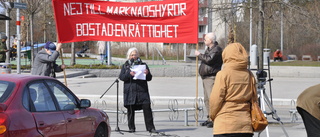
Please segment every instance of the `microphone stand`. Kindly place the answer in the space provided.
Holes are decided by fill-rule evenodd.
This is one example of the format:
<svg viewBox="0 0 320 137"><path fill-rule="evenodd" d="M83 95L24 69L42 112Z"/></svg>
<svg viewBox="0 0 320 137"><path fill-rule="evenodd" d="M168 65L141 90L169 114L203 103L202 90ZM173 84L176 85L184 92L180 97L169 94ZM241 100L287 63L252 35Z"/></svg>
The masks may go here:
<svg viewBox="0 0 320 137"><path fill-rule="evenodd" d="M101 95L100 99L104 96L109 89L116 83L117 83L117 119L115 131L116 131L123 135L125 133L122 133L118 125L120 124L118 124L119 122L119 117L118 119L119 115L119 102L118 104L119 100L118 102L119 94L119 82L118 77L105 92Z"/></svg>

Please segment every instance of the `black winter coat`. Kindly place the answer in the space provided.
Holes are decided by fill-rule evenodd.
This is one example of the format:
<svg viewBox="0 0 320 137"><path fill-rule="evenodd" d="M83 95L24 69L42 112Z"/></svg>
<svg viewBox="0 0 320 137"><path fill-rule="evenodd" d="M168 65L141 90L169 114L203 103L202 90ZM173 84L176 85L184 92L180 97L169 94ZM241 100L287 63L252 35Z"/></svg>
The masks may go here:
<svg viewBox="0 0 320 137"><path fill-rule="evenodd" d="M220 46L216 45L212 46L214 47L208 48L206 49L204 54L200 54L198 57L201 62L199 69L199 73L202 78L213 76L216 76L217 72L221 70L221 67L223 63L222 60L222 52L223 50Z"/></svg>
<svg viewBox="0 0 320 137"><path fill-rule="evenodd" d="M140 109L142 109L138 106L141 106L143 104L149 104L151 103L150 98L147 81L151 81L152 80L152 76L150 71L146 63L145 63L140 60L140 61L134 63L134 65L146 65L146 70L147 68L149 72L146 76L146 80L135 80L134 81L133 76L130 75L131 69L130 71L131 64L130 66L129 61L126 61L125 64L123 64L119 77L119 79L123 81L124 83L123 100L124 98L124 105L127 109L130 105L135 105L135 108Z"/></svg>

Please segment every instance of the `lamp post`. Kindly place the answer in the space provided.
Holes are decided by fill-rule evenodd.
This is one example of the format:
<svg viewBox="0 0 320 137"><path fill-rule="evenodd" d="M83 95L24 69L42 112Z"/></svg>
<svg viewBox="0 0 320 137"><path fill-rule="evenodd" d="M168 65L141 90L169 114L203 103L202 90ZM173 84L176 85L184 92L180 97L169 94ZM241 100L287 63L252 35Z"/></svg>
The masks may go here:
<svg viewBox="0 0 320 137"><path fill-rule="evenodd" d="M263 64L264 66L263 57L263 52L264 38L263 40L264 36L264 0L259 0L259 13L258 30L258 47L259 59L258 70L263 70Z"/></svg>
<svg viewBox="0 0 320 137"><path fill-rule="evenodd" d="M17 27L16 25L17 37L17 74L21 74L21 46L20 41L21 41L20 26L20 10L21 9L17 8L16 17L16 23ZM17 0L17 3L21 2L19 1L21 0Z"/></svg>
<svg viewBox="0 0 320 137"><path fill-rule="evenodd" d="M249 42L250 44L249 45L251 48L252 44L252 0L250 0L250 30L249 35L250 33L250 38Z"/></svg>
<svg viewBox="0 0 320 137"><path fill-rule="evenodd" d="M281 37L280 35L281 41L280 39L281 44L280 42L281 48L281 52L284 53L283 48L283 3L281 3L280 7L281 9L280 10L280 14L281 18L280 16L281 20L280 25L281 25L280 30L281 28Z"/></svg>
<svg viewBox="0 0 320 137"><path fill-rule="evenodd" d="M281 18L281 24L280 22L281 26L281 29L280 27L281 31L281 44L280 42L281 48L281 52L284 53L283 49L284 51L283 46L283 29L284 25L283 20L284 15L283 12L284 9L283 4L285 3L289 3L289 0L283 0L283 3L282 1L280 7L281 9L280 10L281 14L280 12L281 16L280 14Z"/></svg>

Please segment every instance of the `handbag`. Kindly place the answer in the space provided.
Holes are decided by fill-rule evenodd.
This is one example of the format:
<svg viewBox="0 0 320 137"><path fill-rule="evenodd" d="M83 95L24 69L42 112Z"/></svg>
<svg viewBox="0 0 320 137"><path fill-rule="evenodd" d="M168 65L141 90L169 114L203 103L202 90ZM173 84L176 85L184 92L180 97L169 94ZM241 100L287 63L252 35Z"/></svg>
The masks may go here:
<svg viewBox="0 0 320 137"><path fill-rule="evenodd" d="M258 95L257 94L256 89L252 81L251 83L253 91L253 96L251 100L251 113L252 127L254 132L260 132L264 130L268 125L268 122L266 118L260 108L257 102L253 98ZM250 75L252 75L251 72L250 73L249 71ZM253 78L252 76L251 78Z"/></svg>

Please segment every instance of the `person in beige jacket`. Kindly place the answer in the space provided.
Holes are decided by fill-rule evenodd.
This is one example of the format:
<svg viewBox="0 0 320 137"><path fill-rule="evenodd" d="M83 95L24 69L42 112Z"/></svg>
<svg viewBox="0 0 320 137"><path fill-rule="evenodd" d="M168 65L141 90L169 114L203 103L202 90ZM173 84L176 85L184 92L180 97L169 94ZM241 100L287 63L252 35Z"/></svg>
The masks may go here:
<svg viewBox="0 0 320 137"><path fill-rule="evenodd" d="M257 96L253 96L253 87L251 86L256 84L254 77L251 72L247 69L248 63L248 55L246 51L243 46L239 43L230 43L224 50L222 54L223 64L222 70L217 73L215 81L210 97L210 118L214 121L213 136L216 137L253 137L253 130L251 125L250 108L250 103L251 99L257 100ZM255 82L252 85L251 82Z"/></svg>
<svg viewBox="0 0 320 137"><path fill-rule="evenodd" d="M307 134L308 137L319 137L320 135L320 84L319 84L312 86L303 91L298 97L297 100L297 108L298 112L301 116L305 126Z"/></svg>

